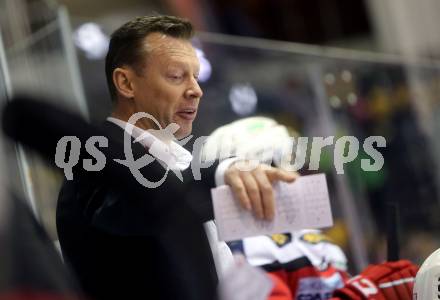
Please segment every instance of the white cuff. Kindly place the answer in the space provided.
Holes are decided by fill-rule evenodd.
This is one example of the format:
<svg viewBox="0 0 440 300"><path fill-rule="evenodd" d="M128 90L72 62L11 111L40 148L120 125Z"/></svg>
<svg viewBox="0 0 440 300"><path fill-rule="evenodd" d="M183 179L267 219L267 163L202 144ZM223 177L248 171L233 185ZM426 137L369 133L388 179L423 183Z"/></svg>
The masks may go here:
<svg viewBox="0 0 440 300"><path fill-rule="evenodd" d="M215 180L216 186L220 186L225 184L224 177L226 171L230 166L230 165L235 162L240 158L234 157L230 158L227 158L220 162L216 170L215 175Z"/></svg>

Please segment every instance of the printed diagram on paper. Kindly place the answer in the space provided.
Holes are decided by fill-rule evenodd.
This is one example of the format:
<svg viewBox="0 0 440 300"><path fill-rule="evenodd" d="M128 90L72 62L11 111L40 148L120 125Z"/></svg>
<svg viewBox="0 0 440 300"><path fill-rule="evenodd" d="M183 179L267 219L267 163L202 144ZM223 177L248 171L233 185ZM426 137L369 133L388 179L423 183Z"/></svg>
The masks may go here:
<svg viewBox="0 0 440 300"><path fill-rule="evenodd" d="M266 234L289 232L295 230L309 228L319 228L332 226L333 222L325 174L312 175L299 177L295 182L289 183L279 182L274 185L276 201L276 210L275 219L271 222L256 219L251 213L241 208L237 200L234 199L232 192L228 186L222 186L211 190L213 200L214 212L220 240L228 241L235 240L250 236Z"/></svg>

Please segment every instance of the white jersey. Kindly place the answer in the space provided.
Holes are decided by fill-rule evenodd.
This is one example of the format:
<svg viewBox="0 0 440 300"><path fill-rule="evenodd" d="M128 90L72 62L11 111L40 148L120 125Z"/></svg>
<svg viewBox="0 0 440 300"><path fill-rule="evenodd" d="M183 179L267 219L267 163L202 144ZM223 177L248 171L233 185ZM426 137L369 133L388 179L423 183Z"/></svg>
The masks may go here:
<svg viewBox="0 0 440 300"><path fill-rule="evenodd" d="M232 250L242 252L247 258L250 263L255 266L263 266L275 263L282 264L290 263L302 257L307 257L311 264L319 269L325 269L328 264L333 265L337 270L347 271L347 259L340 247L331 242L329 238L322 234L321 230L313 230L307 229L285 234L276 234L269 236L259 236L247 238L241 241L230 243Z"/></svg>

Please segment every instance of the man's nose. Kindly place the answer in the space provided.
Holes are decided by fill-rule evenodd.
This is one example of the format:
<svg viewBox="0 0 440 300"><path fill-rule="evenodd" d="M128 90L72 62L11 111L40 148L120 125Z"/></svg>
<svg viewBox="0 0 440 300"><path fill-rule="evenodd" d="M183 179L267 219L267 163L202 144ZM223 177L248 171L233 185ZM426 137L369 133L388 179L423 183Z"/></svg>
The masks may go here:
<svg viewBox="0 0 440 300"><path fill-rule="evenodd" d="M200 98L203 96L203 92L199 84L196 79L193 78L189 87L186 92L186 97L189 98Z"/></svg>

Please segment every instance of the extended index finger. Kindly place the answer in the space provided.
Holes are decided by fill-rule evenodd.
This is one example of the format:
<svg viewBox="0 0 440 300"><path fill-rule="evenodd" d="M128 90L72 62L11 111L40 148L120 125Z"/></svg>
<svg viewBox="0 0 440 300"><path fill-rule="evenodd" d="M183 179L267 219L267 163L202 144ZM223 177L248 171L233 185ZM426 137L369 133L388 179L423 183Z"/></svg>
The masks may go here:
<svg viewBox="0 0 440 300"><path fill-rule="evenodd" d="M291 172L278 168L273 168L273 167L268 170L266 170L266 173L270 181L272 182L280 180L280 181L291 182L295 181L299 176L300 175L296 172Z"/></svg>

